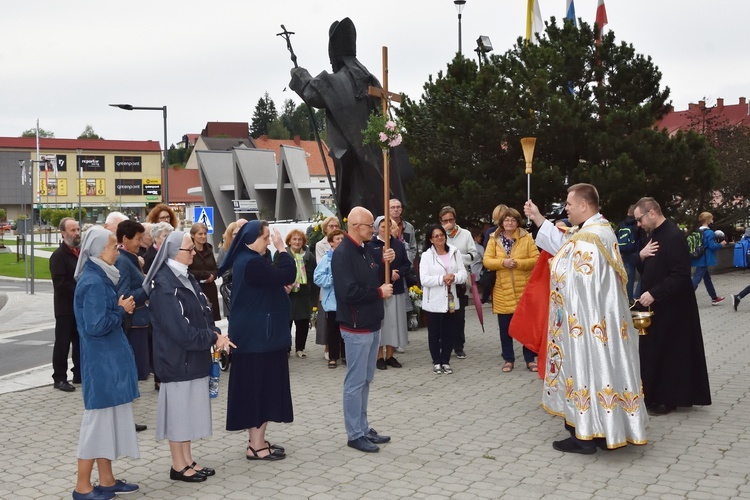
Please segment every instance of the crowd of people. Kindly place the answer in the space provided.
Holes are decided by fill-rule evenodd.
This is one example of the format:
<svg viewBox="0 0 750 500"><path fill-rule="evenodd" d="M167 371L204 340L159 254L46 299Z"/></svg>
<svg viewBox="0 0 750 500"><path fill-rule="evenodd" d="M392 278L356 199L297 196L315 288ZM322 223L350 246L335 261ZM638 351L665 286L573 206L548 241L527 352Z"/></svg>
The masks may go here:
<svg viewBox="0 0 750 500"><path fill-rule="evenodd" d="M207 227L196 222L187 233L178 230L176 214L166 205L157 205L143 225L113 211L101 227L91 227L82 238L76 221L68 217L60 223L62 242L50 260L55 292L56 340L53 356L54 388L67 392L76 390L66 377L68 348L73 347L73 383L82 384L85 408L78 449L79 473L73 498L102 499L137 490L138 485L114 478L111 461L121 456L139 457L136 433L147 426L135 424L132 405L139 395L137 383L153 374L159 395L155 438L168 441L172 459L171 480L200 483L217 472L193 459L191 442L211 435L212 418L208 387L213 351L232 352L227 401L226 430L247 430L246 459L272 461L285 459L285 448L267 440L268 423L294 421L288 357L306 358L305 346L313 317L317 317L315 342L324 345L328 369L347 365L343 386L343 413L348 446L363 452L375 452L392 438L374 431L367 418L370 385L377 370L403 367L394 355L408 346L407 315L409 279L419 276L432 370L436 375L452 375L451 356L466 359L465 313L469 300L467 288L481 274L490 274L485 297L497 317L502 374L514 370L518 340L527 370L542 378L542 407L563 419L569 437L552 443L557 451L587 454L646 442L647 415L665 415L681 407L712 404L695 290L702 279L715 305L723 300L713 289L708 271L721 244L712 233L710 212L700 215L704 254L691 260L684 233L665 217L654 198L639 199L616 230L600 212L596 187L580 183L569 187L564 224L552 224L529 199L522 208L537 230L535 236L524 227L521 211L501 204L494 209L492 228L467 230L459 226L455 209L446 205L425 232L422 252L418 254L415 228L402 218L402 202L391 199L388 219L356 206L348 213L346 233L336 216L322 221L323 238L313 247L302 230L291 230L284 239L264 221L240 219L228 225L217 254L207 240ZM629 309L634 306L654 312L648 335L638 336ZM221 281L228 332L223 334L215 323L222 318L217 280ZM99 468L99 485L90 483L94 463ZM733 296L735 309L747 290Z"/></svg>

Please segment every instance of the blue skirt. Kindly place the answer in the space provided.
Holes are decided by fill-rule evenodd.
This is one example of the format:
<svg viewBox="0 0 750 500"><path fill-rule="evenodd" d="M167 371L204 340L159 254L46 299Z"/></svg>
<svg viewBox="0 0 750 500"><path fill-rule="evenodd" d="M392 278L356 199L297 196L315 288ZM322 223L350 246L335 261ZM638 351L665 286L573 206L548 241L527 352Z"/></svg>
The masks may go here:
<svg viewBox="0 0 750 500"><path fill-rule="evenodd" d="M288 423L293 422L293 412L288 363L287 349L264 353L232 353L228 390L226 431L236 431L259 427L268 421Z"/></svg>

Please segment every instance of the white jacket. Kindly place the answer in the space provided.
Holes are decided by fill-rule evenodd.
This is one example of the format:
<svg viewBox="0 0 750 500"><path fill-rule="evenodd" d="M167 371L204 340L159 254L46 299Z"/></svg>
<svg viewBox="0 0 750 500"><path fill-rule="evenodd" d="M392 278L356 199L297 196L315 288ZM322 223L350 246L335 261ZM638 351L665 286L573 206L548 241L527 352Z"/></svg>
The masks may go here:
<svg viewBox="0 0 750 500"><path fill-rule="evenodd" d="M423 287L422 308L426 311L440 313L448 313L448 288L442 280L445 275L451 273L455 275L455 280L451 286L451 292L453 293L455 310L459 309L459 302L455 284L466 284L468 277L461 252L455 246L449 245L449 269L444 268L442 261L432 246L422 254L420 262L420 279Z"/></svg>

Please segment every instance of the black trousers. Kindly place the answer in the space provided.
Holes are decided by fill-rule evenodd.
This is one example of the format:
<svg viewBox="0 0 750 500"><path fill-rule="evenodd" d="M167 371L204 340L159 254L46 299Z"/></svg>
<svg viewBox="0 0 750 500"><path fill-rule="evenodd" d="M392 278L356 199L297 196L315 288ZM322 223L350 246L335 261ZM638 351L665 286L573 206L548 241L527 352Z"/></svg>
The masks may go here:
<svg viewBox="0 0 750 500"><path fill-rule="evenodd" d="M339 324L336 321L336 311L326 312L319 308L319 315L322 311L326 318L326 327L327 343L329 356L329 360L336 361L346 358L345 353L345 345L341 336Z"/></svg>
<svg viewBox="0 0 750 500"><path fill-rule="evenodd" d="M55 339L52 358L53 374L52 375L54 382L60 382L67 381L68 357L70 353L70 348L72 343L72 356L73 366L72 371L74 380L80 381L80 345L76 322L74 315L64 315L56 317L55 332Z"/></svg>
<svg viewBox="0 0 750 500"><path fill-rule="evenodd" d="M304 319L300 320L294 320L290 321L290 330L293 323L296 327L295 336L295 351L304 351L310 327L310 319Z"/></svg>

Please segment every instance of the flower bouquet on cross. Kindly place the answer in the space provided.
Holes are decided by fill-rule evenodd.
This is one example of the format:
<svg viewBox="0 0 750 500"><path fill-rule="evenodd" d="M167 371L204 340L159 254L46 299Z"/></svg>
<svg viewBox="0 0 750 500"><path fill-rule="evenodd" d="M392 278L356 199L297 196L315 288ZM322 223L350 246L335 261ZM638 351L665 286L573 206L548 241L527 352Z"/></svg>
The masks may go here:
<svg viewBox="0 0 750 500"><path fill-rule="evenodd" d="M363 145L376 144L384 151L386 151L401 144L402 140L402 133L403 129L397 118L391 117L387 118L382 114L373 110L368 120L366 128L362 130L363 138Z"/></svg>

